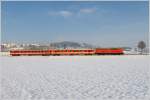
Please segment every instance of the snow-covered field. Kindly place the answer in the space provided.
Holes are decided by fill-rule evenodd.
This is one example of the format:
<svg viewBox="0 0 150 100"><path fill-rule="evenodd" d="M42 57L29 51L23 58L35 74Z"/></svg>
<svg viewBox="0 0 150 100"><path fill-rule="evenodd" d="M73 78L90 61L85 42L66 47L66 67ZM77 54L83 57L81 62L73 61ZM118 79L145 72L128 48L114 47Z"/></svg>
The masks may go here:
<svg viewBox="0 0 150 100"><path fill-rule="evenodd" d="M150 81L149 60L149 56L145 56L133 55L132 56L128 55L129 56L60 56L32 57L34 56L26 57L21 56L19 57L1 57L1 100L150 100L149 95Z"/></svg>

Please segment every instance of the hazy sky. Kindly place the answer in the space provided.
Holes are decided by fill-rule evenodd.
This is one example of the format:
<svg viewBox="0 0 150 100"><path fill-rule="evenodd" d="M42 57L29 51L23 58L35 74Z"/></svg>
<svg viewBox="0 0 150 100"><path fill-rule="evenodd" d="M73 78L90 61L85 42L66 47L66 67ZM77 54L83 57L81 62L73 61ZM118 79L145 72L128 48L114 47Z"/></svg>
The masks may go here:
<svg viewBox="0 0 150 100"><path fill-rule="evenodd" d="M48 42L65 41L84 42L97 45L104 46L136 46L137 42L141 40L148 41L148 16L148 1L139 1L130 2L132 1L120 2L116 1L108 2L101 2L103 1L95 2L96 1L88 2L48 2L42 2L44 1L38 2L19 2L15 1L11 2L10 1L6 2L2 2L2 42L14 41L17 42Z"/></svg>

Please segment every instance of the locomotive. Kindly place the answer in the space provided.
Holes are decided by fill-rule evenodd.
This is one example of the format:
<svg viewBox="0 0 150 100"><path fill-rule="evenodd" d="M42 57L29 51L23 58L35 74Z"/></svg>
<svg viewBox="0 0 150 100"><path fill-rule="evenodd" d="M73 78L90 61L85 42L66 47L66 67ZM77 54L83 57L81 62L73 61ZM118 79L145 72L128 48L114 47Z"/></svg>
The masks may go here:
<svg viewBox="0 0 150 100"><path fill-rule="evenodd" d="M54 55L52 56L59 55L122 55L123 53L123 49L121 48L98 48L94 49L61 49L63 50L58 49L42 50L11 50L10 53L11 56L47 56Z"/></svg>

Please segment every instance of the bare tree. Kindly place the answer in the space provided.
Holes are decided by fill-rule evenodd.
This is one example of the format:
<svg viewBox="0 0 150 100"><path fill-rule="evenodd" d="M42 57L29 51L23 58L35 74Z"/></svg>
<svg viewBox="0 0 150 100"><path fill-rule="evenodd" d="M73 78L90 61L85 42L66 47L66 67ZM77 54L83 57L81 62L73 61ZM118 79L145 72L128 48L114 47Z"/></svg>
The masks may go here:
<svg viewBox="0 0 150 100"><path fill-rule="evenodd" d="M139 48L137 49L140 49L142 55L144 49L146 48L146 45L144 41L141 41L139 42L137 47Z"/></svg>

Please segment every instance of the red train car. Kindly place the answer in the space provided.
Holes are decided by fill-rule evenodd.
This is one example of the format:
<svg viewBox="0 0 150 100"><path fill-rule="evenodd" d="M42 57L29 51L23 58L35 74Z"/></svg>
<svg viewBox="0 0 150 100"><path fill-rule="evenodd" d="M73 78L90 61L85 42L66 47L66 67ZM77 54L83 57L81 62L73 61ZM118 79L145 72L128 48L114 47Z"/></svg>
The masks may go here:
<svg viewBox="0 0 150 100"><path fill-rule="evenodd" d="M43 55L43 56L51 53L50 52L49 50L11 50L10 53L10 55L15 56L25 55L23 56L27 55L28 56L39 55Z"/></svg>
<svg viewBox="0 0 150 100"><path fill-rule="evenodd" d="M24 55L29 56L33 56L40 55L44 56L53 55L102 55L107 54L116 55L116 54L118 55L123 54L123 49L119 48L112 49L108 48L98 48L96 49L89 49L81 50L77 49L79 50L73 49L69 49L57 50L59 49L55 50L56 49L48 50L12 50L10 51L10 55L14 56L18 56L22 55L26 56Z"/></svg>
<svg viewBox="0 0 150 100"><path fill-rule="evenodd" d="M102 54L107 54L110 55L108 54L113 55L119 55L123 54L123 49L121 48L98 48L95 50L95 54L102 55L100 54L104 55Z"/></svg>
<svg viewBox="0 0 150 100"><path fill-rule="evenodd" d="M50 55L91 55L95 53L95 51L91 49L82 50L70 49L66 49L62 50L52 50L52 54Z"/></svg>

